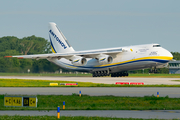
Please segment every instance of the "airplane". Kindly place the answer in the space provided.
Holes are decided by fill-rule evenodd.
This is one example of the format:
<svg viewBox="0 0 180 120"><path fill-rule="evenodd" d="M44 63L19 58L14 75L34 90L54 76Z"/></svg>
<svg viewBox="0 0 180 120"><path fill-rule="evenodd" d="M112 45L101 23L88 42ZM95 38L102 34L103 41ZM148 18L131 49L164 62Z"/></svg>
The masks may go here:
<svg viewBox="0 0 180 120"><path fill-rule="evenodd" d="M15 57L19 59L35 59L37 60L42 59L46 59L51 62L63 68L75 71L85 72L92 73L93 78L94 77L107 76L111 75L111 77L117 77L128 76L128 71L142 69L151 68L150 72L157 72L156 68L160 68L165 66L168 62L172 60L173 58L172 54L167 50L163 48L158 44L148 44L131 46L119 47L105 49L101 49L82 51L75 51L71 45L69 43L66 38L54 22L50 22L49 25L49 39L51 46L52 52L54 53L46 54L23 55L11 56L4 56L7 57Z"/></svg>

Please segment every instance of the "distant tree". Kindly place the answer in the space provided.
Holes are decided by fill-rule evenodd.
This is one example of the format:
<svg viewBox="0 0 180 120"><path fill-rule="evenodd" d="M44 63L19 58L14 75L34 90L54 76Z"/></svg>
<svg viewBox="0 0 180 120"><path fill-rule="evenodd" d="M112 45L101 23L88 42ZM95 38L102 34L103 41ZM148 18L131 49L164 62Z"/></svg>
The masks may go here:
<svg viewBox="0 0 180 120"><path fill-rule="evenodd" d="M0 72L8 72L8 68L10 68L10 66L7 61L3 58L1 56L0 61Z"/></svg>
<svg viewBox="0 0 180 120"><path fill-rule="evenodd" d="M38 73L41 72L54 72L60 69L60 67L52 63L45 59L41 59L39 60L33 60L32 71L33 72L37 73L38 71Z"/></svg>
<svg viewBox="0 0 180 120"><path fill-rule="evenodd" d="M173 56L173 59L178 60L180 60L180 53L176 52L171 52Z"/></svg>
<svg viewBox="0 0 180 120"><path fill-rule="evenodd" d="M54 71L59 68L51 63L49 61L45 60L46 62L45 63L43 59L41 62L35 61L37 60L26 59L8 58L2 58L5 56L20 55L39 54L47 53L51 53L51 49L50 44L48 41L43 38L32 35L32 36L21 38L23 39L16 38L18 37L10 36L0 38L0 72L27 72L27 69L32 69L36 72L41 72L46 71L51 72L51 70ZM32 66L36 64L36 63L40 64L36 66L37 70L35 70L35 66ZM49 65L53 65L53 67L51 66Z"/></svg>

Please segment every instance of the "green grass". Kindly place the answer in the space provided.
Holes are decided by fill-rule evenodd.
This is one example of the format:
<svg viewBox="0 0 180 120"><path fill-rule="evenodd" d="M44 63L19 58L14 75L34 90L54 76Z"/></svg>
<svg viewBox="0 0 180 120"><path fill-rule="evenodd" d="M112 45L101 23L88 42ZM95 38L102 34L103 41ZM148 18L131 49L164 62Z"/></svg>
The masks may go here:
<svg viewBox="0 0 180 120"><path fill-rule="evenodd" d="M78 86L79 86L83 87L82 86L86 87L93 86L98 86L97 84L89 82L82 82L66 81L60 81L52 80L54 81L48 80L30 80L14 79L0 79L0 87L55 87L53 86L48 85L51 83L58 83L58 87L65 87L64 85L60 85L60 83L78 83ZM77 86L73 86L76 87L77 87Z"/></svg>
<svg viewBox="0 0 180 120"><path fill-rule="evenodd" d="M0 120L8 120L6 119L11 120L24 120L22 119L29 120L60 120L55 116L21 116L17 115L15 116L11 116L3 115L5 116L0 116ZM142 120L144 119L136 118L119 118L103 117L90 117L76 116L77 117L69 116L61 116L60 119L65 120ZM160 120L158 119L145 119L148 120ZM172 119L175 120L177 119Z"/></svg>
<svg viewBox="0 0 180 120"><path fill-rule="evenodd" d="M97 83L87 82L83 82L69 81L65 81L49 80L30 80L14 79L0 79L0 87L55 87L53 86L48 85L51 83L58 83L58 86L54 86L57 87L180 87L180 83L179 85L123 85L107 84ZM60 85L60 83L78 83L78 85L76 86L70 86Z"/></svg>
<svg viewBox="0 0 180 120"><path fill-rule="evenodd" d="M92 74L88 73L89 74L83 74L79 73L77 74L71 73L73 74L69 74L61 73L63 74L57 73L0 73L0 76L61 76L76 77L92 77Z"/></svg>
<svg viewBox="0 0 180 120"><path fill-rule="evenodd" d="M79 73L77 74L71 73L73 74L68 74L62 73L64 74L56 73L0 73L0 76L61 76L76 77L92 77L92 74L83 74ZM163 78L161 77L166 78L180 78L180 74L129 74L129 77L150 77L154 78L152 77L156 77Z"/></svg>
<svg viewBox="0 0 180 120"><path fill-rule="evenodd" d="M129 74L129 77L144 77L157 78L180 78L180 74Z"/></svg>
<svg viewBox="0 0 180 120"><path fill-rule="evenodd" d="M180 80L171 80L173 81L180 82Z"/></svg>
<svg viewBox="0 0 180 120"><path fill-rule="evenodd" d="M71 95L37 95L38 101L37 108L23 107L5 107L4 104L4 95L0 95L0 110L57 110L57 106L60 106L61 110L63 107L63 101L65 101L65 104L66 110L180 110L180 99L178 98L169 98L168 96L164 97L160 97L158 98L155 96L135 97L127 97L107 96L92 96L82 95L80 98L77 94L73 94ZM21 95L16 95L19 96Z"/></svg>
<svg viewBox="0 0 180 120"><path fill-rule="evenodd" d="M51 83L58 83L58 86L54 86L57 87L180 87L180 83L179 85L123 85L107 84L97 83L87 82L83 82L69 81L65 81L49 80L30 80L14 79L0 79L0 87L55 87L53 86L48 85ZM70 86L60 85L60 83L78 83L78 85L76 86Z"/></svg>

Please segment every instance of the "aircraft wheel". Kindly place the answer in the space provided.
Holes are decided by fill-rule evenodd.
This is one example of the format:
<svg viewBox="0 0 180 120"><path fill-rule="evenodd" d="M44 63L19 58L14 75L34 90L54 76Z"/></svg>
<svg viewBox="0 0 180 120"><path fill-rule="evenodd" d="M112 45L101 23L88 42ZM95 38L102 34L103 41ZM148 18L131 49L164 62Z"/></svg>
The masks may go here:
<svg viewBox="0 0 180 120"><path fill-rule="evenodd" d="M117 77L121 77L121 73L119 73L118 72Z"/></svg>
<svg viewBox="0 0 180 120"><path fill-rule="evenodd" d="M93 77L97 77L96 71L95 73L93 73L92 77L93 75Z"/></svg>
<svg viewBox="0 0 180 120"><path fill-rule="evenodd" d="M105 76L105 71L102 71L101 74L101 76Z"/></svg>
<svg viewBox="0 0 180 120"><path fill-rule="evenodd" d="M104 76L107 76L107 71L104 71Z"/></svg>
<svg viewBox="0 0 180 120"><path fill-rule="evenodd" d="M111 77L114 77L114 73L111 73Z"/></svg>
<svg viewBox="0 0 180 120"><path fill-rule="evenodd" d="M126 77L127 76L130 74L126 73Z"/></svg>
<svg viewBox="0 0 180 120"><path fill-rule="evenodd" d="M95 73L95 77L98 77L97 73L96 75Z"/></svg>
<svg viewBox="0 0 180 120"><path fill-rule="evenodd" d="M107 73L105 73L104 76L107 76Z"/></svg>
<svg viewBox="0 0 180 120"><path fill-rule="evenodd" d="M97 70L95 73L96 77L99 77L99 72Z"/></svg>
<svg viewBox="0 0 180 120"><path fill-rule="evenodd" d="M150 68L149 73L153 73L153 70L151 69Z"/></svg>
<svg viewBox="0 0 180 120"><path fill-rule="evenodd" d="M98 71L98 72L97 76L100 77L101 75L101 71Z"/></svg>
<svg viewBox="0 0 180 120"><path fill-rule="evenodd" d="M114 73L114 77L117 77L117 73Z"/></svg>

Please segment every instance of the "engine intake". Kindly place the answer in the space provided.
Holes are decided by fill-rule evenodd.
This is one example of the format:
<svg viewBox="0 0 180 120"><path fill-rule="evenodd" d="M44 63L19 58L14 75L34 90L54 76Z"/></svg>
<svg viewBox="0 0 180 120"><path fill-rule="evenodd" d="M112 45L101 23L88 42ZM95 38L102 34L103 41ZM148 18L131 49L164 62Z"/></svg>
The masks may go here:
<svg viewBox="0 0 180 120"><path fill-rule="evenodd" d="M102 64L108 64L112 63L113 59L112 57L108 55L103 55L105 56L100 56L98 59L99 63Z"/></svg>
<svg viewBox="0 0 180 120"><path fill-rule="evenodd" d="M76 66L82 66L86 65L87 61L86 58L77 56L77 58L76 56L73 60L72 58L72 64Z"/></svg>

